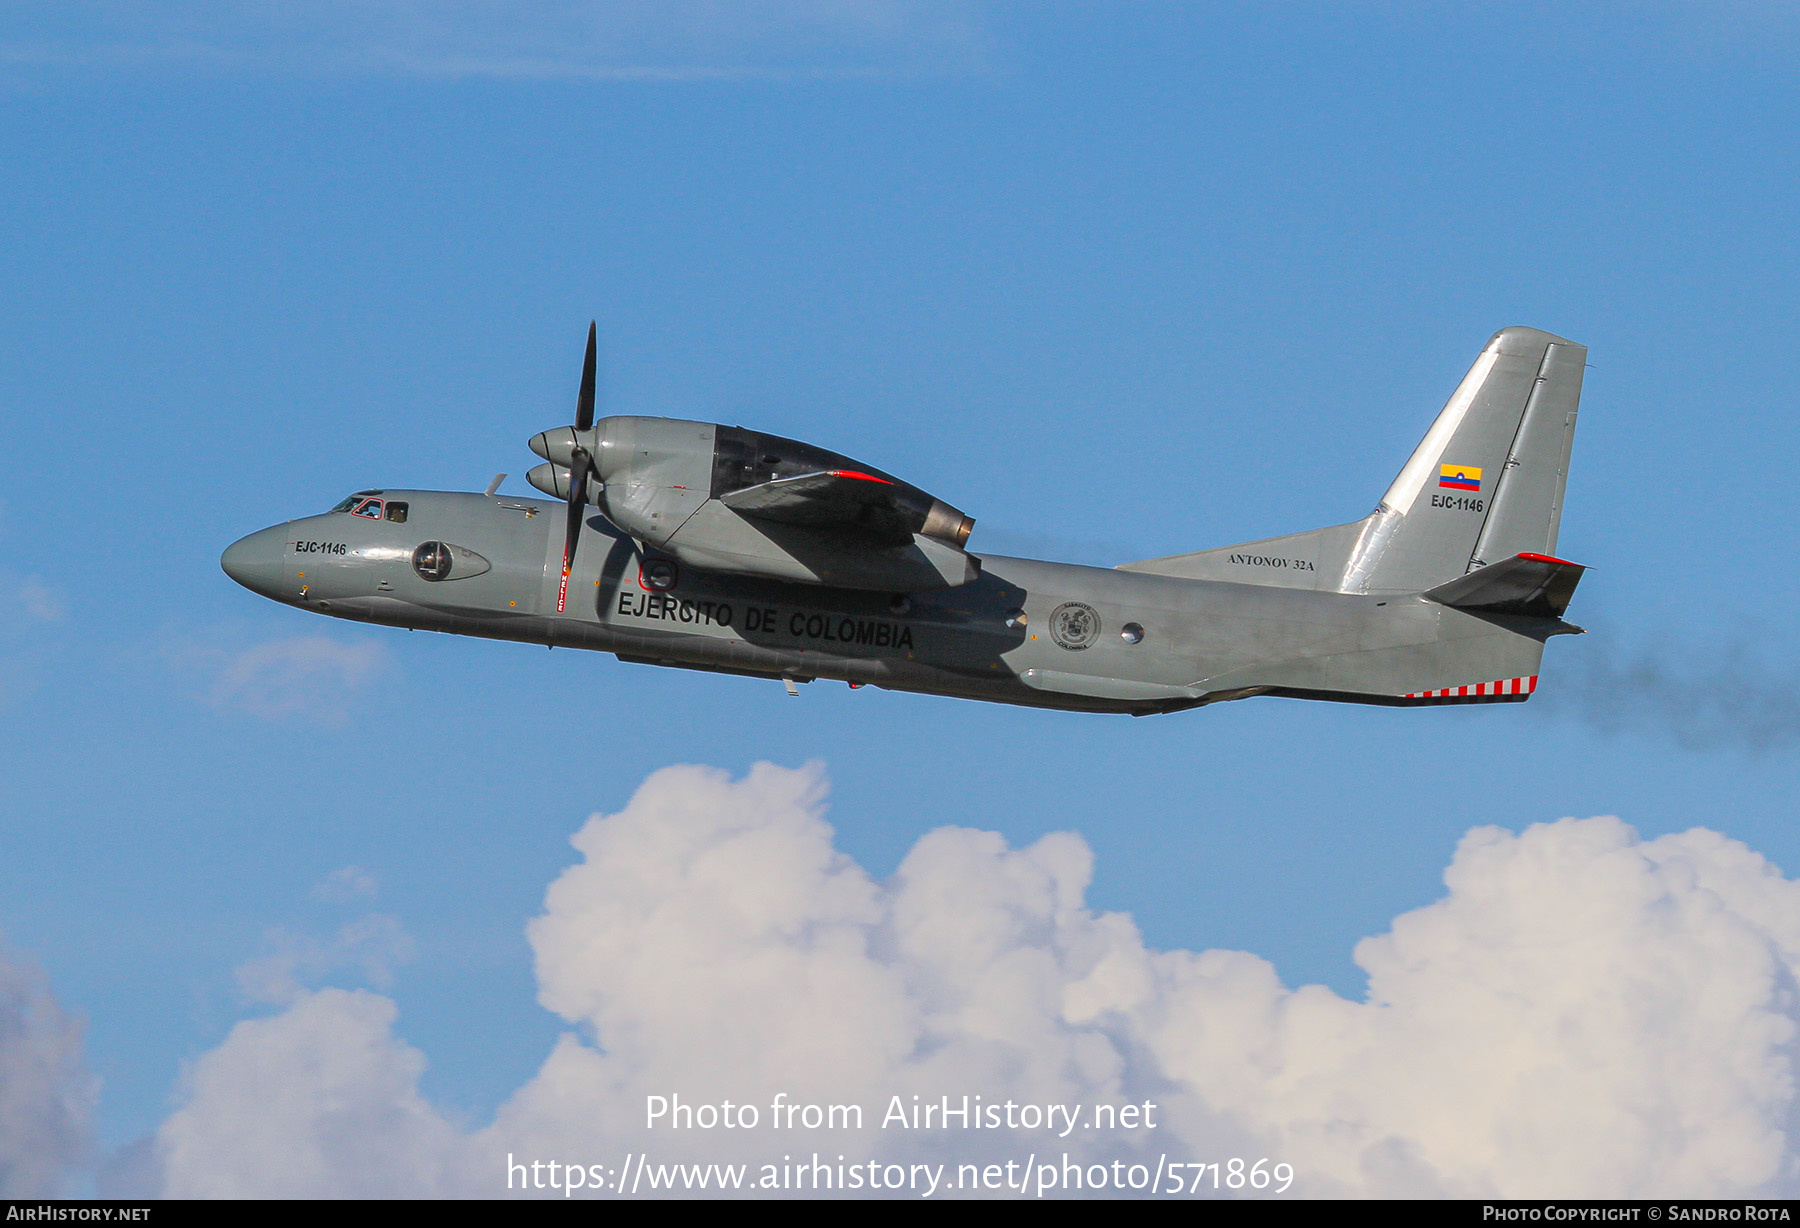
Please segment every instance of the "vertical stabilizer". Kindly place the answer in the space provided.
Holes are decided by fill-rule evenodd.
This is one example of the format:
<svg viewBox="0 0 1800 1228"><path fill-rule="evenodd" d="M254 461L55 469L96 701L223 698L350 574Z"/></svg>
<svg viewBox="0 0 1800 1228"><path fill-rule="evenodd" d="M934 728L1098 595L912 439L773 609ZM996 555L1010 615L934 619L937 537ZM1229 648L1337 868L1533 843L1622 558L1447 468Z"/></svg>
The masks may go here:
<svg viewBox="0 0 1800 1228"><path fill-rule="evenodd" d="M1586 355L1585 347L1533 328L1504 328L1492 338L1368 520L1347 560L1340 587L1351 592L1414 592L1440 585L1487 563L1523 553L1550 554L1554 551Z"/></svg>
<svg viewBox="0 0 1800 1228"><path fill-rule="evenodd" d="M1177 577L1354 593L1419 592L1442 585L1484 565L1523 554L1554 555L1586 354L1585 347L1539 330L1515 326L1495 333L1372 514L1357 522L1214 549L1123 564L1122 569Z"/></svg>

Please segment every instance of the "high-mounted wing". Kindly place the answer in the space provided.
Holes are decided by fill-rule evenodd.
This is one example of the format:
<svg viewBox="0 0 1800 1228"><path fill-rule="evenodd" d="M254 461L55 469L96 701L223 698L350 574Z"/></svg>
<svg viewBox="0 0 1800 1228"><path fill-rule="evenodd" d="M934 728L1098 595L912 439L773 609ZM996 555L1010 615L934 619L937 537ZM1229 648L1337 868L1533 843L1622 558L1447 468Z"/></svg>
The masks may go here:
<svg viewBox="0 0 1800 1228"><path fill-rule="evenodd" d="M914 591L964 584L979 574L979 563L963 550L974 521L925 491L852 458L792 439L718 425L715 429L711 493L722 520L701 510L670 539L667 547L699 566L848 587Z"/></svg>
<svg viewBox="0 0 1800 1228"><path fill-rule="evenodd" d="M883 544L902 545L910 542L913 530L906 523L895 496L904 492L893 479L857 470L831 469L771 480L724 494L719 501L742 515L773 522L820 528L842 527L864 530Z"/></svg>
<svg viewBox="0 0 1800 1228"><path fill-rule="evenodd" d="M965 544L974 520L923 490L852 458L798 441L719 425L716 429L711 492L726 508L751 519L839 532L847 543L904 545L917 533L960 548Z"/></svg>

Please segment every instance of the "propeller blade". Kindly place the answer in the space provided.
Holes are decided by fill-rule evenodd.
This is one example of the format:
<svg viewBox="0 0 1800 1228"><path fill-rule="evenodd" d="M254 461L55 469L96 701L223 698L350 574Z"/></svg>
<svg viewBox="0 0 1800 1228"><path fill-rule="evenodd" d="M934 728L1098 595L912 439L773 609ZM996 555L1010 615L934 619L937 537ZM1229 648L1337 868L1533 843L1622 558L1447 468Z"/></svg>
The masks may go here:
<svg viewBox="0 0 1800 1228"><path fill-rule="evenodd" d="M590 454L578 445L573 451L571 459L567 524L562 574L560 582L557 608L559 613L565 612L568 586L587 503L586 494L587 480L591 462Z"/></svg>
<svg viewBox="0 0 1800 1228"><path fill-rule="evenodd" d="M597 365L597 323L591 320L574 428L581 433L591 429L594 419Z"/></svg>

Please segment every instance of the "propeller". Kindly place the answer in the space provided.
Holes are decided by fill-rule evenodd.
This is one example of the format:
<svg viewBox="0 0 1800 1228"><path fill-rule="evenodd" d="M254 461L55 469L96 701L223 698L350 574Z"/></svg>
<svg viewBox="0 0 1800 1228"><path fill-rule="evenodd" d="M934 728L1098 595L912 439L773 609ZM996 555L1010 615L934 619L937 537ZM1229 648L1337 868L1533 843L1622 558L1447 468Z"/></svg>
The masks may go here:
<svg viewBox="0 0 1800 1228"><path fill-rule="evenodd" d="M565 612L568 586L587 503L587 482L592 466L592 456L578 439L571 453L566 539L557 608L559 613ZM574 425L578 436L590 430L594 422L597 357L597 323L591 321Z"/></svg>

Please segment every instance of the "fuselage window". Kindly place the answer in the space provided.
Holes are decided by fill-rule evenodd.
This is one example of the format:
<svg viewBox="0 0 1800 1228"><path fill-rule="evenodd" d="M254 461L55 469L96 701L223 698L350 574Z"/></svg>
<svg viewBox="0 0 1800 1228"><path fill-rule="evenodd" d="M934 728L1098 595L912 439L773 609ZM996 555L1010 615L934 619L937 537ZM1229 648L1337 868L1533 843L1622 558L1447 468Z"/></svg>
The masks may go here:
<svg viewBox="0 0 1800 1228"><path fill-rule="evenodd" d="M384 504L382 500L370 498L363 501L355 508L352 514L360 517L377 520L382 518Z"/></svg>
<svg viewBox="0 0 1800 1228"><path fill-rule="evenodd" d="M409 505L404 502L389 501L386 506L386 519L391 522L400 523L406 523L408 516Z"/></svg>

